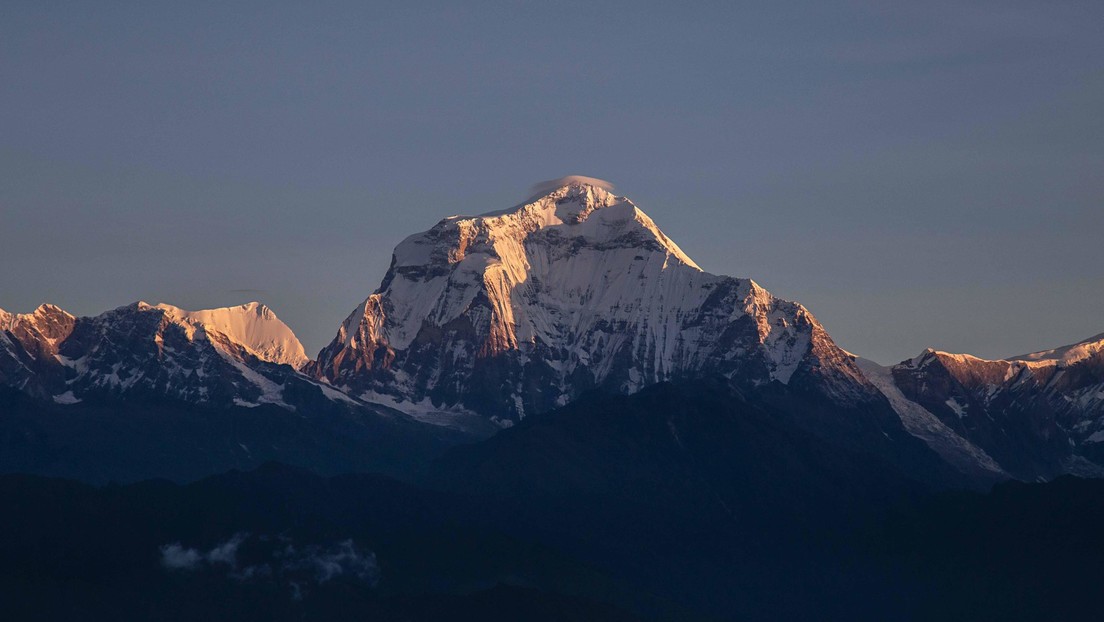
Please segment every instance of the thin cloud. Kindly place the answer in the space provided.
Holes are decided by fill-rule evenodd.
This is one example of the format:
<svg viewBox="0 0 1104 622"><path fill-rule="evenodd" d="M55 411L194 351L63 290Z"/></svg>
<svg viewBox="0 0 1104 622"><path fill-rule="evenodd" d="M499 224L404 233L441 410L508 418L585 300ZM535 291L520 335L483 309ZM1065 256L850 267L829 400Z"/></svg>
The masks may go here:
<svg viewBox="0 0 1104 622"><path fill-rule="evenodd" d="M615 187L611 182L597 178L578 175L570 175L559 178L540 182L533 185L530 191L533 195L547 193L565 185L574 184L584 184L596 186L608 191L612 191Z"/></svg>

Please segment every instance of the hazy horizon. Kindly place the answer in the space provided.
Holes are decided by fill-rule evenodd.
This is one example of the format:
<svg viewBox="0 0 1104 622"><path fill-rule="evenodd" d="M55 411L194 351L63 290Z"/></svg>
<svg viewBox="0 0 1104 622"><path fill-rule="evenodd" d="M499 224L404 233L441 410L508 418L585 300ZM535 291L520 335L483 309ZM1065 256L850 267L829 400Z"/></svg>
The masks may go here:
<svg viewBox="0 0 1104 622"><path fill-rule="evenodd" d="M475 214L516 205L535 182L572 173L610 180L708 272L754 279L773 294L807 305L842 348L885 364L913 356L927 347L997 358L1061 346L1104 332L1104 253L1099 237L1104 228L1104 39L1098 35L1104 9L1099 3L780 3L747 9L719 3L689 10L658 3L449 6L245 4L57 6L13 1L0 7L0 215L0 309L22 313L48 301L83 316L141 300L198 309L262 301L294 330L312 357L333 337L340 322L380 283L396 243L452 214Z"/></svg>

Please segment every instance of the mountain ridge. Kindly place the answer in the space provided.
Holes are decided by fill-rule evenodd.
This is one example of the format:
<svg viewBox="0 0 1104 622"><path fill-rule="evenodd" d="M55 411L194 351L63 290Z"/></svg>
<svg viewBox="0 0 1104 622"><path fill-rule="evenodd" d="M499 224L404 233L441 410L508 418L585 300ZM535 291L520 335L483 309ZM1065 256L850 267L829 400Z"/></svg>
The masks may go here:
<svg viewBox="0 0 1104 622"><path fill-rule="evenodd" d="M382 284L340 325L337 336L305 371L359 397L406 410L430 407L476 411L508 423L567 403L582 392L596 387L627 394L657 382L704 374L744 377L749 385L788 383L796 376L822 374L826 391L844 400L849 392L875 392L804 306L773 297L752 280L713 275L703 271L630 200L591 183L570 178L560 186L512 208L470 217L452 216L398 244Z"/></svg>
<svg viewBox="0 0 1104 622"><path fill-rule="evenodd" d="M919 473L934 471L915 440L972 480L1049 478L1064 472L1104 477L1104 333L1070 345L995 361L930 349L895 366L880 366L841 349L804 305L774 297L753 280L706 273L630 199L613 194L611 183L575 175L537 185L527 202L475 216L450 216L398 243L382 284L341 323L334 340L311 361L292 330L261 302L191 312L165 303L137 302L90 317L77 317L50 303L19 315L0 310L0 384L54 407L159 400L205 409L278 408L292 413L337 412L426 423L481 437L531 416L559 409L590 392L629 396L656 384L722 380L737 395L837 444L889 457L895 454Z"/></svg>
<svg viewBox="0 0 1104 622"><path fill-rule="evenodd" d="M917 356L887 368L894 386L907 399L935 416L958 437L981 449L1001 464L1002 469L1020 479L1050 478L1065 472L1094 477L1104 476L1104 392L1104 341L1094 337L1073 344L1020 357L994 360L928 349Z"/></svg>
<svg viewBox="0 0 1104 622"><path fill-rule="evenodd" d="M235 307L190 311L166 304L153 305L140 301L88 317L76 317L54 305L40 305L32 314L1 314L0 320L6 327L0 334L0 379L33 395L59 403L77 403L83 399L136 394L155 394L194 403L249 405L269 403L290 407L278 393L288 380L312 383L295 370L307 360L295 335L267 306L255 302ZM334 399L355 401L320 384L317 389Z"/></svg>

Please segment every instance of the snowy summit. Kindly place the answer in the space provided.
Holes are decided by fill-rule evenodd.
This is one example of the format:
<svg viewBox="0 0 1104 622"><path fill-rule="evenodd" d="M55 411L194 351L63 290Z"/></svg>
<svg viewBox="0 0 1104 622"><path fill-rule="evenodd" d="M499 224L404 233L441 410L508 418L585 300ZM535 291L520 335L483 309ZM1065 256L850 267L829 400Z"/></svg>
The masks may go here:
<svg viewBox="0 0 1104 622"><path fill-rule="evenodd" d="M629 394L654 383L702 372L746 378L759 383L788 382L798 374L823 368L813 360L823 356L838 362L843 374L865 384L847 356L833 344L813 317L801 305L776 299L752 281L707 274L628 198L611 193L608 182L576 176L538 184L541 194L511 208L475 216L452 216L398 244L381 287L354 310L308 372L358 396L408 409L443 408L506 414L511 420L562 405L591 387Z"/></svg>
<svg viewBox="0 0 1104 622"><path fill-rule="evenodd" d="M297 369L308 361L304 348L291 329L285 324L266 306L258 302L251 302L240 306L194 311L189 311L163 303L154 306L177 319L221 333L243 347L251 354L262 360L290 365Z"/></svg>

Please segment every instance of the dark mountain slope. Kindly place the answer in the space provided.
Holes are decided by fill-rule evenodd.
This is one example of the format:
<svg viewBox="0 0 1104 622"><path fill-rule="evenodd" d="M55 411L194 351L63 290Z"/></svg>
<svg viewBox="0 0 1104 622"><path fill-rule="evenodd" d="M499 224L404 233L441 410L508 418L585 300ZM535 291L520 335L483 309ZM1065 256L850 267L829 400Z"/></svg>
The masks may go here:
<svg viewBox="0 0 1104 622"><path fill-rule="evenodd" d="M892 592L875 570L837 544L866 520L923 497L925 488L882 457L846 449L798 427L762 401L749 402L721 383L661 384L627 397L593 394L546 416L529 419L479 444L455 447L436 463L426 484L479 497L487 520L510 533L533 534L649 590L715 613L735 613L756 618L791 607L795 616L814 603L830 602L841 588L866 595L857 601L848 596L837 603L841 611L857 611L873 604L861 600ZM786 596L795 585L804 585L802 599Z"/></svg>
<svg viewBox="0 0 1104 622"><path fill-rule="evenodd" d="M1104 482L1065 476L1052 482L1031 484L1008 482L996 485L990 493L941 493L871 530L861 546L882 560L883 568L903 570L899 579L914 586L911 608L916 619L977 621L1097 619L1100 615L1099 586L1104 568Z"/></svg>
<svg viewBox="0 0 1104 622"><path fill-rule="evenodd" d="M420 490L380 476L343 476L327 479L277 464L249 473L234 472L184 486L158 481L99 489L68 481L16 475L0 476L0 496L21 510L0 515L0 598L10 619L146 619L169 620L223 619L250 620L353 619L435 620L447 608L454 619L473 619L497 608L523 619L627 620L635 618L615 607L595 602L594 597L627 600L626 593L596 571L531 540L508 537L470 521L467 504L450 496Z"/></svg>
<svg viewBox="0 0 1104 622"><path fill-rule="evenodd" d="M8 620L331 620L554 620L703 619L653 596L659 590L720 619L975 620L1092 620L1098 611L1097 585L1104 568L1104 482L1064 478L1048 484L1005 484L988 493L943 493L902 500L891 507L848 505L846 523L785 533L747 522L726 538L700 532L701 523L661 522L651 502L596 511L589 496L560 497L561 507L537 500L554 491L531 491L519 505L534 510L506 517L507 507L487 507L492 494L468 497L422 490L380 476L321 477L272 464L250 473L231 473L183 486L161 481L99 488L68 481L21 475L0 475L0 495L10 506L0 517L0 600ZM621 529L625 556L610 555L610 546L591 551L612 572L582 561L575 551ZM558 534L547 527L570 513L577 517ZM789 523L809 523L814 517L797 515ZM646 577L664 577L655 591ZM662 542L646 538L666 532Z"/></svg>
<svg viewBox="0 0 1104 622"><path fill-rule="evenodd" d="M0 390L0 472L19 472L71 478L91 483L130 482L156 477L186 482L234 468L251 469L273 459L328 474L351 472L379 472L408 476L452 444L469 440L469 436L450 429L419 423L379 407L348 408L325 398L317 387L306 385L297 397L301 412L293 412L270 404L253 407L211 407L163 399L119 399L89 400L73 405L48 404L29 398L26 394Z"/></svg>

